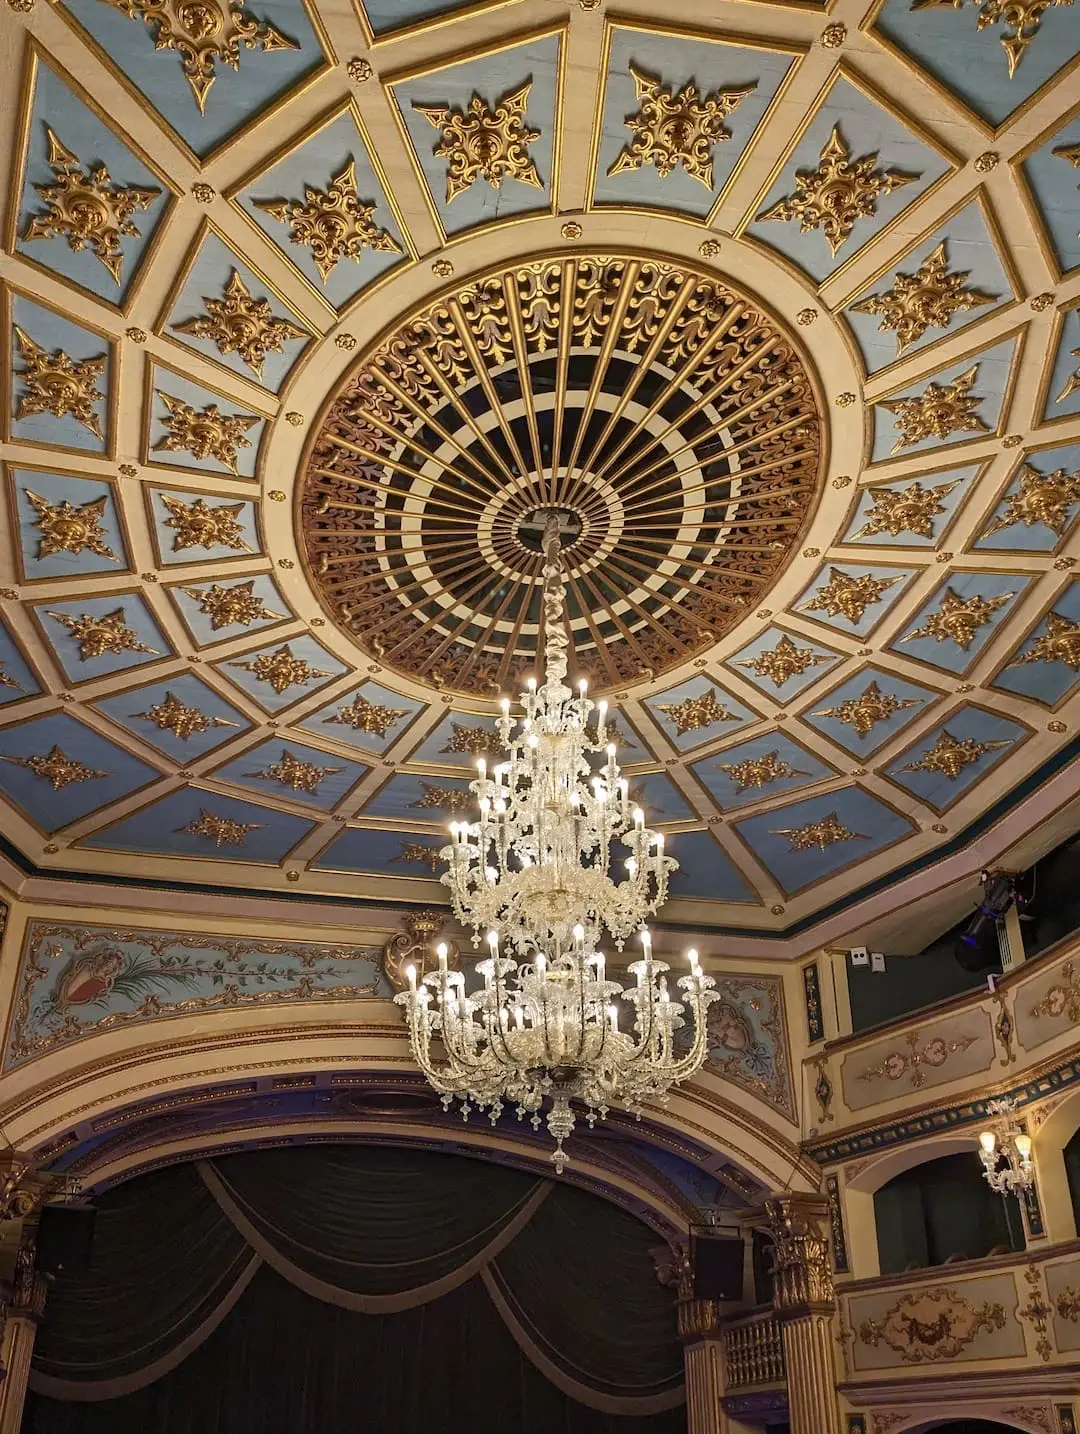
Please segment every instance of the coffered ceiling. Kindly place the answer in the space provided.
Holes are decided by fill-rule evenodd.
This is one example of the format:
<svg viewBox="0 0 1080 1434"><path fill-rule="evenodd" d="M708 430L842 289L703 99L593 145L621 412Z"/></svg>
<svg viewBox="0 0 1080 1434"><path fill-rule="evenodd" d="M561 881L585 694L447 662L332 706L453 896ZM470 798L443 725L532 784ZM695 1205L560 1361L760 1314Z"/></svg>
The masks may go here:
<svg viewBox="0 0 1080 1434"><path fill-rule="evenodd" d="M779 933L936 860L1036 789L1051 814L1080 719L1080 586L1074 577L1080 460L1080 8L896 1L777 5L751 0L656 4L550 0L463 5L444 0L273 0L230 10L219 0L9 0L4 45L3 470L8 516L0 555L0 795L6 840L40 870L420 902L441 899L435 872L444 823L467 804L470 765L493 748L495 697L529 672L539 633L537 513L562 509L577 665L613 702L627 774L680 864L670 917Z"/></svg>

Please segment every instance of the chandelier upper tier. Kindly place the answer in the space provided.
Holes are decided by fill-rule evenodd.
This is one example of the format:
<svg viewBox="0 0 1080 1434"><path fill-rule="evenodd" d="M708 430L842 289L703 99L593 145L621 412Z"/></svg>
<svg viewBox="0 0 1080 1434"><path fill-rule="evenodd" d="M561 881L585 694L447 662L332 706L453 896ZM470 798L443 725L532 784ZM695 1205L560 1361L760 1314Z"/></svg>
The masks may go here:
<svg viewBox="0 0 1080 1434"><path fill-rule="evenodd" d="M699 1069L707 1052L706 1010L716 994L692 950L689 973L678 979L679 1000L669 988L667 963L654 959L646 921L666 900L669 876L678 863L666 854L663 834L646 827L642 810L632 804L606 731L606 701L592 702L583 679L576 691L567 683L568 647L560 528L568 516L552 508L542 515L543 681L529 680L517 729L506 698L498 730L509 757L489 771L483 759L471 787L479 803L478 821L450 823L451 843L441 851L455 914L478 940L484 930L490 954L475 967L483 987L469 992L463 972L448 969L446 947L440 945L438 967L422 975L408 968L409 988L395 998L406 1007L414 1057L447 1106L458 1096L466 1117L473 1106L486 1110L494 1124L508 1102L538 1125L545 1100L557 1171L565 1165L563 1143L575 1126L574 1100L584 1106L590 1126L616 1100L635 1112ZM628 966L635 983L627 990L610 978L599 943L605 930L620 951L632 933L640 933L642 954ZM693 1030L680 1038L688 1011Z"/></svg>
<svg viewBox="0 0 1080 1434"><path fill-rule="evenodd" d="M706 651L759 603L797 547L820 483L822 419L815 391L795 338L759 301L682 261L630 255L569 253L500 267L454 287L398 324L360 358L333 397L312 438L298 501L299 539L317 592L331 618L378 662L437 688L490 697L519 686L541 658L540 574L544 559L536 514L561 511L566 614L578 669L598 691L652 678Z"/></svg>

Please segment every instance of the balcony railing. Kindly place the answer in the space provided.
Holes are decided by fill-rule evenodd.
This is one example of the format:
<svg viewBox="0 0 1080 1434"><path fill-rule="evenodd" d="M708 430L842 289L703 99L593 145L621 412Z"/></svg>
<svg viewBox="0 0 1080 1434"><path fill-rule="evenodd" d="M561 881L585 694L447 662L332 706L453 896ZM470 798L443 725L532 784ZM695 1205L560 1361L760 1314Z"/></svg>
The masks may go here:
<svg viewBox="0 0 1080 1434"><path fill-rule="evenodd" d="M783 1348L780 1327L771 1309L723 1325L723 1341L726 1372L725 1385L730 1390L781 1383L785 1381L785 1370Z"/></svg>

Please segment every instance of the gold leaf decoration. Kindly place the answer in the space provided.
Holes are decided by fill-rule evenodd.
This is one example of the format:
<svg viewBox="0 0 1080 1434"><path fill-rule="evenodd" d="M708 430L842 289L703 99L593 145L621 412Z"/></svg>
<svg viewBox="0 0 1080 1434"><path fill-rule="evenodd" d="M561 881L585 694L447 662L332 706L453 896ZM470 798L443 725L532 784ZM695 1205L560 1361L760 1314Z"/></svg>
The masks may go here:
<svg viewBox="0 0 1080 1434"><path fill-rule="evenodd" d="M1020 474L1020 486L1017 492L1006 497L1004 511L992 518L979 536L986 538L1021 521L1027 528L1041 523L1059 537L1063 536L1070 517L1069 507L1080 502L1080 469L1068 474L1063 467L1048 474L1042 473L1029 464L1024 464Z"/></svg>
<svg viewBox="0 0 1080 1434"><path fill-rule="evenodd" d="M979 761L986 753L1013 745L1010 739L980 741L970 737L957 738L944 728L932 747L916 760L897 769L904 772L941 774L953 781L957 780L966 767Z"/></svg>
<svg viewBox="0 0 1080 1434"><path fill-rule="evenodd" d="M249 579L227 587L213 584L208 588L181 587L181 591L199 603L200 611L209 617L212 632L233 625L249 626L252 622L263 619L280 620L286 615L269 610L265 605L264 600L254 592L255 580Z"/></svg>
<svg viewBox="0 0 1080 1434"><path fill-rule="evenodd" d="M357 695L350 704L324 720L328 723L347 726L355 730L381 737L402 718L408 714L405 710L395 709L370 702L361 695Z"/></svg>
<svg viewBox="0 0 1080 1434"><path fill-rule="evenodd" d="M299 51L301 46L284 35L268 22L256 20L244 4L234 0L104 0L132 20L142 19L153 37L155 50L175 50L200 112L204 114L207 95L217 76L216 64L221 63L235 72L239 72L241 43L249 51L258 49L265 53L283 50Z"/></svg>
<svg viewBox="0 0 1080 1434"><path fill-rule="evenodd" d="M185 702L167 689L163 701L154 704L143 712L130 714L132 718L152 722L159 730L171 732L180 739L186 741L193 735L218 727L235 727L240 724L221 718L210 716Z"/></svg>
<svg viewBox="0 0 1080 1434"><path fill-rule="evenodd" d="M430 782L420 781L421 796L410 803L410 807L420 809L438 808L452 815L468 810L476 804L476 800L471 792L466 788L447 788Z"/></svg>
<svg viewBox="0 0 1080 1434"><path fill-rule="evenodd" d="M924 489L918 480L905 489L876 488L871 490L872 503L865 516L861 527L852 537L852 542L884 532L896 537L908 532L928 540L934 537L934 518L947 511L942 499L959 486L960 479Z"/></svg>
<svg viewBox="0 0 1080 1434"><path fill-rule="evenodd" d="M286 342L309 337L307 331L288 320L274 314L267 298L254 298L239 272L234 269L221 298L203 296L204 313L171 325L175 331L213 343L223 357L234 352L261 378L267 354L282 353Z"/></svg>
<svg viewBox="0 0 1080 1434"><path fill-rule="evenodd" d="M945 592L939 609L927 616L923 626L902 638L902 643L922 638L931 638L938 642L950 640L963 650L968 651L978 630L992 620L994 614L1016 595L1012 592L1000 594L987 598L977 594L967 598L962 597L950 586Z"/></svg>
<svg viewBox="0 0 1080 1434"><path fill-rule="evenodd" d="M1034 641L1032 647L1008 663L1010 667L1035 663L1062 662L1075 672L1080 670L1080 623L1056 612L1050 612L1046 619L1046 632Z"/></svg>
<svg viewBox="0 0 1080 1434"><path fill-rule="evenodd" d="M345 768L338 766L321 766L301 759L284 747L279 759L261 770L245 773L248 778L274 781L293 790L316 794L320 784L329 775L340 773Z"/></svg>
<svg viewBox="0 0 1080 1434"><path fill-rule="evenodd" d="M657 704L657 710L665 714L674 725L678 736L721 722L738 722L738 717L730 712L718 698L715 687L711 687L698 696L687 698L676 704Z"/></svg>
<svg viewBox="0 0 1080 1434"><path fill-rule="evenodd" d="M770 830L770 835L779 835L789 837L789 853L799 853L815 849L821 851L834 844L869 839L866 835L851 831L839 818L838 813L834 811L822 818L794 828Z"/></svg>
<svg viewBox="0 0 1080 1434"><path fill-rule="evenodd" d="M1080 1024L1080 975L1072 959L1064 962L1061 969L1061 980L1048 987L1045 993L1031 1008L1031 1016L1058 1018L1064 1015L1071 1025Z"/></svg>
<svg viewBox="0 0 1080 1434"><path fill-rule="evenodd" d="M993 304L996 297L965 286L971 271L950 271L946 255L946 241L942 241L912 275L898 270L890 288L879 294L873 294L851 305L852 311L880 317L879 330L896 332L898 354L920 339L930 328L947 328L955 313Z"/></svg>
<svg viewBox="0 0 1080 1434"><path fill-rule="evenodd" d="M890 587L901 580L899 575L879 579L868 573L853 577L834 567L830 569L829 581L799 606L808 611L824 611L831 617L841 616L854 625L860 623L867 607L876 605Z"/></svg>
<svg viewBox="0 0 1080 1434"><path fill-rule="evenodd" d="M990 1334L1005 1327L1006 1317L1004 1306L996 1302L973 1305L953 1288L939 1287L906 1292L878 1319L867 1319L860 1324L858 1336L862 1343L875 1347L882 1343L899 1353L905 1363L932 1363L955 1358L983 1332Z"/></svg>
<svg viewBox="0 0 1080 1434"><path fill-rule="evenodd" d="M120 607L100 617L87 614L75 616L56 611L49 611L48 616L65 626L78 645L80 661L92 660L107 654L116 655L129 652L159 655L156 650L140 641L134 631L126 625L124 608Z"/></svg>
<svg viewBox="0 0 1080 1434"><path fill-rule="evenodd" d="M871 681L859 696L846 699L836 706L817 710L810 716L832 718L852 727L860 738L867 736L878 722L886 720L895 713L922 704L925 698L901 698L892 693L882 692L877 681Z"/></svg>
<svg viewBox="0 0 1080 1434"><path fill-rule="evenodd" d="M76 759L66 755L58 745L54 745L47 754L24 757L2 756L3 761L26 768L43 780L48 781L53 790L62 790L70 785L107 777L109 772L91 769Z"/></svg>
<svg viewBox="0 0 1080 1434"><path fill-rule="evenodd" d="M279 696L291 686L296 685L305 686L317 678L333 676L331 670L323 670L312 667L306 659L296 657L287 643L272 652L260 654L255 659L230 661L229 666L251 672L259 682L268 683Z"/></svg>
<svg viewBox="0 0 1080 1434"><path fill-rule="evenodd" d="M78 555L85 551L115 562L121 561L108 545L103 521L108 501L106 495L76 506L66 500L53 504L29 489L24 489L25 495L36 513L32 524L41 531L36 556L39 561L61 552Z"/></svg>
<svg viewBox="0 0 1080 1434"><path fill-rule="evenodd" d="M188 504L181 499L162 494L162 501L170 514L164 526L174 529L173 552L193 547L213 548L220 546L251 553L252 549L245 538L239 516L245 506L243 502L221 504L212 507L201 497Z"/></svg>
<svg viewBox="0 0 1080 1434"><path fill-rule="evenodd" d="M1005 29L999 40L1006 57L1010 80L1015 76L1017 68L1041 27L1042 16L1047 9L1060 6L1071 6L1075 0L974 0L980 7L976 29L981 32L991 25L1002 25ZM916 10L929 7L946 7L961 10L966 0L912 0L911 9Z"/></svg>
<svg viewBox="0 0 1080 1434"><path fill-rule="evenodd" d="M810 648L799 648L785 633L773 649L764 651L751 658L737 660L736 665L753 670L756 675L768 678L779 688L793 677L801 675L814 666L829 662L830 656L816 653Z"/></svg>
<svg viewBox="0 0 1080 1434"><path fill-rule="evenodd" d="M452 734L447 743L439 750L443 754L467 754L476 757L501 754L506 750L505 745L498 732L490 729L451 722Z"/></svg>
<svg viewBox="0 0 1080 1434"><path fill-rule="evenodd" d="M736 785L736 796L750 789L759 789L779 779L801 777L808 777L810 773L793 768L785 759L780 758L778 749L756 758L747 758L732 764L716 763L717 769L727 774Z"/></svg>
<svg viewBox="0 0 1080 1434"><path fill-rule="evenodd" d="M347 258L359 263L363 251L401 253L400 246L388 231L377 226L373 218L375 202L361 200L357 190L355 163L350 160L338 174L333 176L325 190L305 184L303 200L254 200L255 206L280 222L291 225L290 243L311 249L313 261L324 285L338 262Z"/></svg>
<svg viewBox="0 0 1080 1434"><path fill-rule="evenodd" d="M527 148L542 133L525 125L527 102L531 87L531 80L499 99L493 107L475 93L465 109L447 104L426 105L413 102L413 108L424 115L441 136L433 151L434 155L447 161L446 200L448 204L482 178L493 188L500 188L505 179L512 179L542 190L543 182Z"/></svg>
<svg viewBox="0 0 1080 1434"><path fill-rule="evenodd" d="M23 367L15 373L25 390L19 397L15 417L16 421L47 412L58 419L70 415L100 439L104 437L94 405L105 397L97 387L97 381L104 373L107 360L105 355L83 360L74 360L64 351L57 349L50 353L36 342L18 325L12 325Z"/></svg>
<svg viewBox="0 0 1080 1434"><path fill-rule="evenodd" d="M55 237L65 237L71 250L78 253L87 248L99 259L118 285L122 280L123 256L120 241L123 237L141 238L141 232L130 216L149 207L161 192L158 188L127 187L113 184L106 167L98 162L85 172L78 157L65 147L51 128L45 125L49 147L47 162L55 174L51 184L35 184L34 188L47 205L47 212L32 215L23 233L24 241L46 240Z"/></svg>
<svg viewBox="0 0 1080 1434"><path fill-rule="evenodd" d="M947 384L930 383L921 394L911 397L880 401L879 406L892 413L901 434L892 448L893 453L931 438L944 439L955 433L986 433L992 430L974 410L984 399L971 391L977 377L979 365L975 364Z"/></svg>
<svg viewBox="0 0 1080 1434"><path fill-rule="evenodd" d="M1065 401L1080 389L1080 366L1068 378L1064 387L1056 399L1058 403ZM1080 348L1071 350L1071 357L1080 358Z"/></svg>
<svg viewBox="0 0 1080 1434"><path fill-rule="evenodd" d="M634 82L639 109L624 122L633 134L607 171L610 177L652 163L662 179L671 175L678 166L711 191L713 187L713 149L718 143L731 138L731 131L722 123L755 88L755 84L739 89L717 90L701 97L694 82L687 82L678 93L632 63L627 66Z"/></svg>
<svg viewBox="0 0 1080 1434"><path fill-rule="evenodd" d="M798 221L803 233L821 229L834 256L849 237L857 220L875 215L879 199L921 176L878 167L876 151L854 160L837 124L821 152L817 169L796 171L795 194L785 197L757 216L759 221Z"/></svg>
<svg viewBox="0 0 1080 1434"><path fill-rule="evenodd" d="M402 843L399 854L391 859L394 863L409 863L425 865L434 876L442 862L439 848L421 842L409 841Z"/></svg>
<svg viewBox="0 0 1080 1434"><path fill-rule="evenodd" d="M188 452L199 462L212 458L237 474L238 449L252 446L244 434L260 421L256 415L244 414L223 414L216 403L210 403L201 410L174 396L158 390L157 395L166 408L166 416L158 418L167 432L154 446L154 452L169 451Z"/></svg>
<svg viewBox="0 0 1080 1434"><path fill-rule="evenodd" d="M227 846L238 847L245 847L247 837L251 832L262 828L266 824L258 823L245 823L218 815L202 807L199 818L193 820L183 827L174 830L180 833L208 839L217 847Z"/></svg>

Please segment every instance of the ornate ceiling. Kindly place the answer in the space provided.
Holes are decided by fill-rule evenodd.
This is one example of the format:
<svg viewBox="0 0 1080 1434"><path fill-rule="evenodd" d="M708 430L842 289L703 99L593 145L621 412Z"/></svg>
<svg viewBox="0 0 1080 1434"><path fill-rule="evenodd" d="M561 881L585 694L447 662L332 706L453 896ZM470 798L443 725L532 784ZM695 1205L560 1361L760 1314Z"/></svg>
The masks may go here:
<svg viewBox="0 0 1080 1434"><path fill-rule="evenodd" d="M362 4L11 0L5 31L4 471L8 505L0 563L0 790L6 839L40 870L430 902L440 830L466 799L470 764L493 746L493 695L526 675L538 636L538 512L562 508L579 666L613 702L630 780L680 862L672 918L779 933L933 860L1070 762L1080 705L1080 588L1073 576L1080 484L1080 8L900 1L775 5L759 0L690 0L610 6L587 0L367 0Z"/></svg>

